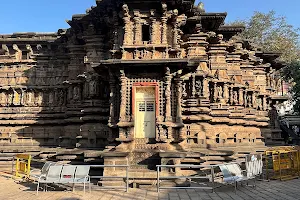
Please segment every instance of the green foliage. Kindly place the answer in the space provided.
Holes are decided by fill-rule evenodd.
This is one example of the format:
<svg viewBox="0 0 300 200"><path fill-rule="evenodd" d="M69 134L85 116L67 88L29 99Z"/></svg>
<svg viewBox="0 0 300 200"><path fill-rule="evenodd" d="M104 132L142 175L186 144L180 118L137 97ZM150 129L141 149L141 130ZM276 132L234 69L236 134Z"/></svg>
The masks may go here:
<svg viewBox="0 0 300 200"><path fill-rule="evenodd" d="M271 11L267 13L255 12L253 16L249 19L243 20L238 20L234 22L230 23L230 25L244 25L246 28L244 32L239 35L244 39L251 40L253 43L262 48L263 51L268 52L274 52L281 53L279 60L285 62L287 66L282 70L282 74L286 81L293 83L292 92L294 99L296 103L294 110L299 112L300 110L300 52L299 33L299 29L291 25L287 22L285 17L276 15L275 11Z"/></svg>
<svg viewBox="0 0 300 200"><path fill-rule="evenodd" d="M299 29L292 26L287 23L286 18L281 16L277 16L273 10L268 13L255 12L251 18L247 20L241 20L230 23L230 25L244 25L246 28L244 32L240 36L245 39L250 39L256 44L260 46L264 51L273 52L277 52L282 53L281 60L287 62L285 63L290 63L294 61L299 58L300 53L299 38Z"/></svg>

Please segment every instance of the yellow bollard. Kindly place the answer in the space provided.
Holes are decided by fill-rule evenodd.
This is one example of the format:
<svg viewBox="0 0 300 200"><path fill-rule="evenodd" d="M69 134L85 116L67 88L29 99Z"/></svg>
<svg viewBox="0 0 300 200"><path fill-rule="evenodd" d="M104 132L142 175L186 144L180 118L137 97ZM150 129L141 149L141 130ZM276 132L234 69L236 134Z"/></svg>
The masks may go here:
<svg viewBox="0 0 300 200"><path fill-rule="evenodd" d="M26 179L29 178L30 173L31 155L27 154L17 154L15 158L16 159L15 172L15 177L18 178Z"/></svg>

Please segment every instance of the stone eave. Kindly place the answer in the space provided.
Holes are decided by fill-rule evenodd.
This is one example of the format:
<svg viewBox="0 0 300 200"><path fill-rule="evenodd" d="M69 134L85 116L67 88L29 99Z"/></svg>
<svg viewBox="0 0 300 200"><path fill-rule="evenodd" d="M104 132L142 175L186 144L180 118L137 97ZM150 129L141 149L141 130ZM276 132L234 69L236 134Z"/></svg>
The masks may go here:
<svg viewBox="0 0 300 200"><path fill-rule="evenodd" d="M268 97L272 100L283 101L285 101L289 99L289 97L288 96L276 95L272 95Z"/></svg>
<svg viewBox="0 0 300 200"><path fill-rule="evenodd" d="M233 26L229 25L223 25L219 27L218 31L223 32L232 32L239 33L244 31L245 30L245 26L235 25L237 26L231 25Z"/></svg>
<svg viewBox="0 0 300 200"><path fill-rule="evenodd" d="M226 39L229 39L235 35L244 31L245 29L245 27L243 26L233 26L221 25L217 31L217 33L219 33L223 35Z"/></svg>
<svg viewBox="0 0 300 200"><path fill-rule="evenodd" d="M114 59L111 59L107 60L102 60L98 63L93 63L92 65L98 64L99 65L107 65L124 64L134 65L139 64L137 65L144 64L161 64L178 63L186 63L189 61L186 59L161 59L143 60L126 60Z"/></svg>
<svg viewBox="0 0 300 200"><path fill-rule="evenodd" d="M59 35L55 32L44 33L30 32L23 32L21 33L4 34L0 34L0 42L22 42L39 41L43 41L56 40L58 36Z"/></svg>
<svg viewBox="0 0 300 200"><path fill-rule="evenodd" d="M227 15L227 13L225 12L223 13L201 13L200 15L189 17L187 20L187 24L190 23L200 23L201 21L202 28L207 31L210 30L218 30L219 28L224 22Z"/></svg>

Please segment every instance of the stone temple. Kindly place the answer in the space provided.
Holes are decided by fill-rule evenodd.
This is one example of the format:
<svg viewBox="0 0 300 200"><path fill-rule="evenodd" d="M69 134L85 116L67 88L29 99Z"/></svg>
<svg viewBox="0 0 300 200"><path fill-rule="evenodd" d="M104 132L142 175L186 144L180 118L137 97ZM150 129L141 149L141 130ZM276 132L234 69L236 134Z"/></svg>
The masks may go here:
<svg viewBox="0 0 300 200"><path fill-rule="evenodd" d="M97 0L95 6L87 10L86 14L76 14L67 22L71 27L66 30L59 29L57 33L16 33L8 35L0 35L0 43L2 47L0 51L0 149L3 153L2 160L17 152L30 152L44 158L76 162L107 164L130 164L130 174L141 179L155 176L155 165L159 164L202 163L207 164L238 159L242 154L264 150L265 145L282 144L281 132L277 120L276 105L286 100L278 70L284 65L276 60L281 55L273 52L264 52L249 41L242 40L238 35L245 27L223 25L227 13L206 13L202 4L195 6L193 0L143 0ZM104 174L109 175L117 174L121 171L104 168Z"/></svg>

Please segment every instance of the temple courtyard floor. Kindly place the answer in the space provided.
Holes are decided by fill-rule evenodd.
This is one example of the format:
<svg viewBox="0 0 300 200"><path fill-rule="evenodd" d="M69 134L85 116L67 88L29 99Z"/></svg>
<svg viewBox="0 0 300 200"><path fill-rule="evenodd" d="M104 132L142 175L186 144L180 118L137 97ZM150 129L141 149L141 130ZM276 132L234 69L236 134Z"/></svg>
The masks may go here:
<svg viewBox="0 0 300 200"><path fill-rule="evenodd" d="M152 200L156 199L167 200L167 199L174 200L227 200L231 199L262 200L262 199L291 200L300 199L300 179L296 179L287 181L272 181L268 182L264 181L257 181L257 185L256 189L249 187L238 187L237 193L234 192L234 188L231 186L226 186L216 189L215 193L208 191L191 189L185 190L163 190L158 194L154 188L146 189L131 189L126 193L126 191L105 189L105 190L94 190L90 193L86 191L85 195L79 185L74 192L69 190L65 190L60 189L55 191L51 190L46 192L40 191L38 197L35 191L36 185L29 182L20 182L12 179L10 175L2 173L0 173L0 200L50 200L54 199L65 200L121 200L131 200L135 199Z"/></svg>

